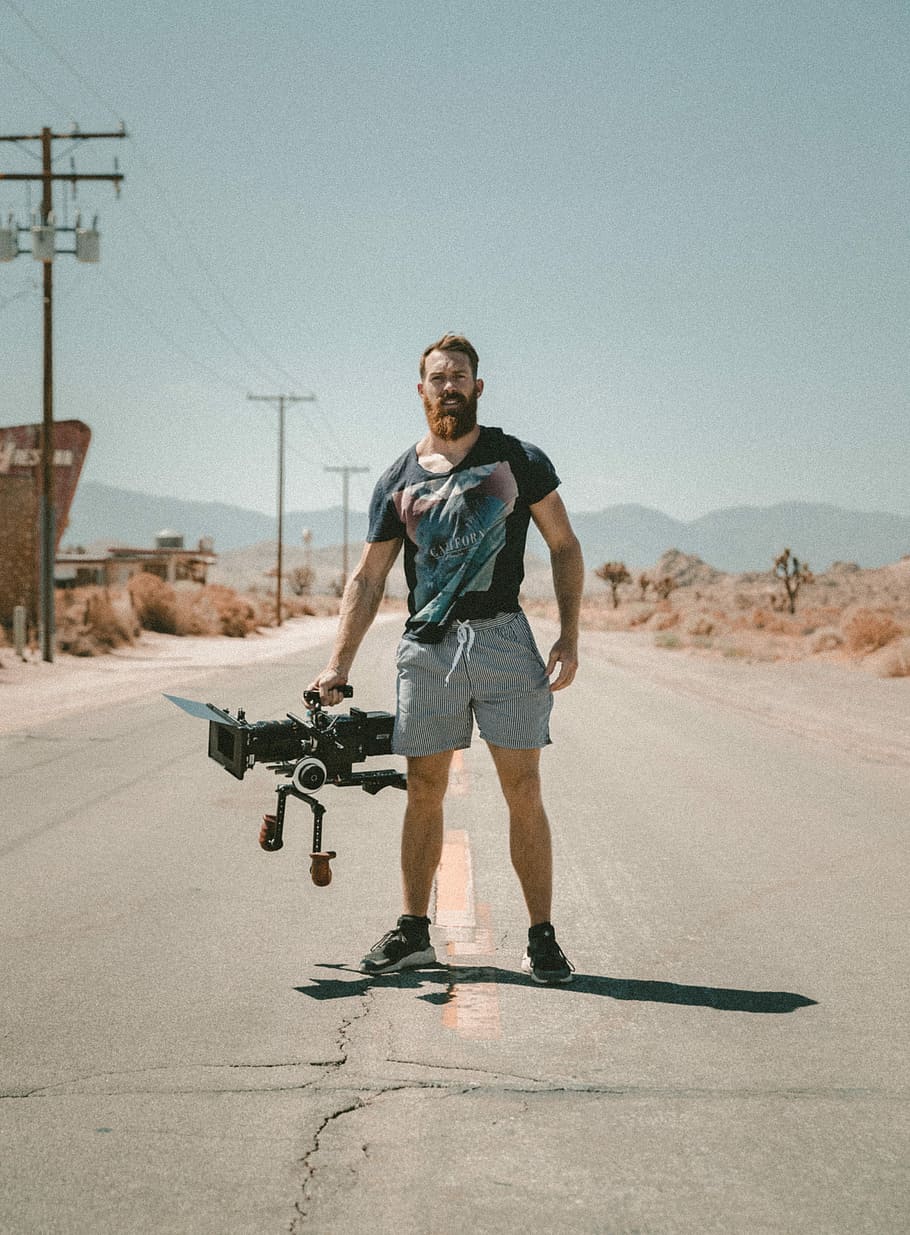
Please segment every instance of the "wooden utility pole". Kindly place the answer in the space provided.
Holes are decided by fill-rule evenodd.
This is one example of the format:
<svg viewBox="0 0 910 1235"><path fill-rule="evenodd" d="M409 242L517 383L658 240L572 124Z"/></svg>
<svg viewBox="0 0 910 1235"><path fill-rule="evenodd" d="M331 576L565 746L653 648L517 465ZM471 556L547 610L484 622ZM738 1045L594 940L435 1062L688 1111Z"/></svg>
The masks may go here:
<svg viewBox="0 0 910 1235"><path fill-rule="evenodd" d="M56 250L52 249L43 260L43 412L41 438L41 486L39 556L38 561L40 624L43 660L53 662L55 634L54 589L56 543L54 477L53 340L53 260ZM88 180L113 182L118 192L124 176L118 172L110 174L54 173L52 156L53 142L63 140L71 142L104 138L125 138L125 128L115 132L83 133L77 130L64 134L56 134L45 126L39 135L0 135L0 141L17 143L41 141L42 169L40 173L0 173L0 180L40 181L42 185L41 225L45 228L53 227L53 182L68 181L75 189L78 182Z"/></svg>
<svg viewBox="0 0 910 1235"><path fill-rule="evenodd" d="M41 439L41 463L42 469L39 565L40 625L43 660L53 662L55 639L55 594L56 518L53 465L54 452L53 363L53 261L44 261L43 266L43 413ZM52 142L50 130L45 127L42 131L42 222L46 227L53 214L52 175Z"/></svg>
<svg viewBox="0 0 910 1235"><path fill-rule="evenodd" d="M370 468L364 467L340 466L327 466L323 469L328 472L342 473L343 517L343 544L342 567L342 592L346 585L348 576L349 504L349 478L351 474L368 472Z"/></svg>
<svg viewBox="0 0 910 1235"><path fill-rule="evenodd" d="M283 532L284 498L285 420L285 403L316 402L316 395L297 396L293 395L250 395L247 400L277 403L279 411L278 478L277 523L277 566L276 589L276 624L280 627L282 622Z"/></svg>

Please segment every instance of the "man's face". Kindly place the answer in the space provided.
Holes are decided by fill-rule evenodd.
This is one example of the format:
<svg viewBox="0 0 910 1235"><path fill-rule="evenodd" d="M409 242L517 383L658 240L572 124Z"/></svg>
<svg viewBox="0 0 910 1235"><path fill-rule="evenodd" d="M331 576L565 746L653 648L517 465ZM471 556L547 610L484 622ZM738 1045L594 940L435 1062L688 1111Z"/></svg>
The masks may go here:
<svg viewBox="0 0 910 1235"><path fill-rule="evenodd" d="M436 436L447 441L454 441L470 433L477 424L476 412L477 401L483 389L483 380L474 379L469 358L464 353L448 351L432 351L425 359L425 375L418 387L424 406L429 428Z"/></svg>

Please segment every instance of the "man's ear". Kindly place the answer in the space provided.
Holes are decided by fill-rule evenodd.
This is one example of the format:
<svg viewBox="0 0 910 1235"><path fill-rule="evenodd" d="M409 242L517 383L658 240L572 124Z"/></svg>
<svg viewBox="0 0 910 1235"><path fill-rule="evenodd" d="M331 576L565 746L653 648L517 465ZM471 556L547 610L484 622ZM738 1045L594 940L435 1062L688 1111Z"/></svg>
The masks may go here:
<svg viewBox="0 0 910 1235"><path fill-rule="evenodd" d="M483 394L484 384L483 379L475 379L475 392L478 397Z"/></svg>
<svg viewBox="0 0 910 1235"><path fill-rule="evenodd" d="M419 382L417 385L417 391L420 396L423 397L424 390L423 387L423 383Z"/></svg>

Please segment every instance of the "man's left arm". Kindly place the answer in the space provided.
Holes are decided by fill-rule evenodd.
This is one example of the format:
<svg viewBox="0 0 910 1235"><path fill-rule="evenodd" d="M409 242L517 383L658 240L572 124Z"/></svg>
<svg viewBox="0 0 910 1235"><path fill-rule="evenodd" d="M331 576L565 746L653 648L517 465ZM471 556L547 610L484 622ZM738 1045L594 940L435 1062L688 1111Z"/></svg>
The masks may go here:
<svg viewBox="0 0 910 1235"><path fill-rule="evenodd" d="M578 667L578 639L579 615L584 582L584 564L581 548L559 494L555 490L530 507L531 516L549 548L555 593L559 613L560 635L550 652L547 668L548 677L559 664L559 673L551 683L551 690L563 689L573 681Z"/></svg>

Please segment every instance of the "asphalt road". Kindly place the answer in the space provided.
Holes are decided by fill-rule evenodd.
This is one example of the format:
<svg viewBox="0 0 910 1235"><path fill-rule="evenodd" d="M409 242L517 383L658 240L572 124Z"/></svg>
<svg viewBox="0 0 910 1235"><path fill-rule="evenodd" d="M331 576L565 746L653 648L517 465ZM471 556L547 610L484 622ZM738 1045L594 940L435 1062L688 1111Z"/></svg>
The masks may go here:
<svg viewBox="0 0 910 1235"><path fill-rule="evenodd" d="M899 1232L908 1229L908 772L769 727L746 712L677 694L589 656L574 688L559 697L544 775L556 842L558 935L577 970L572 986L545 990L519 974L526 924L505 841L504 816L487 752L476 745L453 774L434 934L440 966L420 974L364 979L355 963L398 915L397 836L403 794L326 789L325 844L339 853L328 889L308 880L309 816L292 801L283 851L266 855L256 844L260 815L274 803L274 777L259 767L240 784L206 758L206 728L155 696L0 738L0 950L4 971L0 1020L0 1232L342 1233L571 1232L623 1233ZM270 719L299 707L299 689L323 663L320 649L288 662L189 678L177 692ZM358 662L356 705L389 707L392 628L372 632Z"/></svg>

